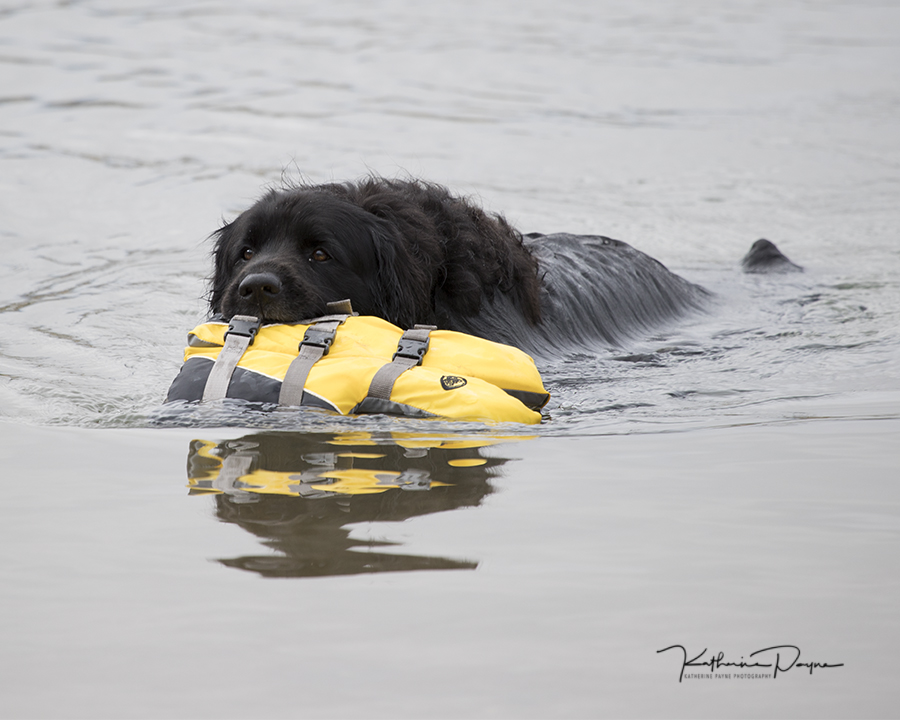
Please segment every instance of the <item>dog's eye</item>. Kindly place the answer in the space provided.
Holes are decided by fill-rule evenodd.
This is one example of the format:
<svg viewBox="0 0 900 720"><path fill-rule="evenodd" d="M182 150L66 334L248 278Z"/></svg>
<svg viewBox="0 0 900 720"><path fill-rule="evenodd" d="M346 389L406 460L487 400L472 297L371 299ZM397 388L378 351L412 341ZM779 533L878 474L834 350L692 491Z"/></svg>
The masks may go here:
<svg viewBox="0 0 900 720"><path fill-rule="evenodd" d="M253 257L255 253L253 249L245 246L241 253L241 258L245 261L249 261Z"/></svg>
<svg viewBox="0 0 900 720"><path fill-rule="evenodd" d="M310 257L311 260L318 262L322 262L330 259L330 256L323 250L320 248L314 251Z"/></svg>

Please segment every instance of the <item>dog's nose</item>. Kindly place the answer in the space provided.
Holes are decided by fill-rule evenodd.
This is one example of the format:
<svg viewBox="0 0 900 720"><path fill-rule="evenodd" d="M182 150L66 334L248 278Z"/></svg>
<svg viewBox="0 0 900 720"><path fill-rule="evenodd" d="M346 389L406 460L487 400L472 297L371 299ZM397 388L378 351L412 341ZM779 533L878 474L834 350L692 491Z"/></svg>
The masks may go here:
<svg viewBox="0 0 900 720"><path fill-rule="evenodd" d="M238 289L239 294L242 298L250 299L261 306L265 304L281 293L282 287L281 281L275 273L266 272L262 273L253 273L246 276L241 282Z"/></svg>

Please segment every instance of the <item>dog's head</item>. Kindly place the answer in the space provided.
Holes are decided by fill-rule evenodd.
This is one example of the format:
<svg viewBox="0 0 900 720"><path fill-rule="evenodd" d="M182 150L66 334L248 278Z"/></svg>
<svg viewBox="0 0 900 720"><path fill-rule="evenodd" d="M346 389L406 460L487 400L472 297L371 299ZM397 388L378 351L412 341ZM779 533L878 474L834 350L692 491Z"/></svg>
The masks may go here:
<svg viewBox="0 0 900 720"><path fill-rule="evenodd" d="M273 191L215 234L215 268L209 295L211 312L230 318L236 314L254 315L271 322L294 322L325 314L327 302L350 298L355 312L380 316L407 328L431 315L431 279L427 265L413 259L409 244L392 223L335 194L310 187L284 191Z"/></svg>

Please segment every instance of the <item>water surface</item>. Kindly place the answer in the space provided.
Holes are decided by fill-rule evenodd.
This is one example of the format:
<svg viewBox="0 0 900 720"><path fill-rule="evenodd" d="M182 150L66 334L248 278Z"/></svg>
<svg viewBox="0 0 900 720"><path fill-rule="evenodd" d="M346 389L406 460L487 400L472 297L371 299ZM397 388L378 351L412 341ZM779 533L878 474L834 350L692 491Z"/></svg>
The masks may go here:
<svg viewBox="0 0 900 720"><path fill-rule="evenodd" d="M900 241L898 234L900 8L877 2L536 3L242 3L223 1L180 4L91 2L8 4L0 10L0 329L0 455L3 459L1 715L8 717L884 716L895 715L898 495L900 408ZM601 233L625 240L716 293L714 308L627 344L538 361L552 397L541 426L527 428L372 418L196 414L188 427L160 427L159 405L180 364L185 332L203 319L210 233L286 176L324 182L372 172L426 177L476 198L524 231ZM795 644L807 659L844 665L765 680L678 681L675 657L655 651L676 643L740 657L773 644ZM759 236L775 241L806 273L779 277L742 276L738 260Z"/></svg>

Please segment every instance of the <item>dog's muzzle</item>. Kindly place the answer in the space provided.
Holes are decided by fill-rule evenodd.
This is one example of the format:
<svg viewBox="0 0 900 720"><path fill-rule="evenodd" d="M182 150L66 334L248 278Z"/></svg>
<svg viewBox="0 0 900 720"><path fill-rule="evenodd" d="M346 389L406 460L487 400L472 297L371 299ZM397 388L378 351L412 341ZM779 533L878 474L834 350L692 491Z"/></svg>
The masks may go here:
<svg viewBox="0 0 900 720"><path fill-rule="evenodd" d="M257 306L262 309L282 293L282 281L276 274L268 272L248 274L239 284L238 293L241 298Z"/></svg>

